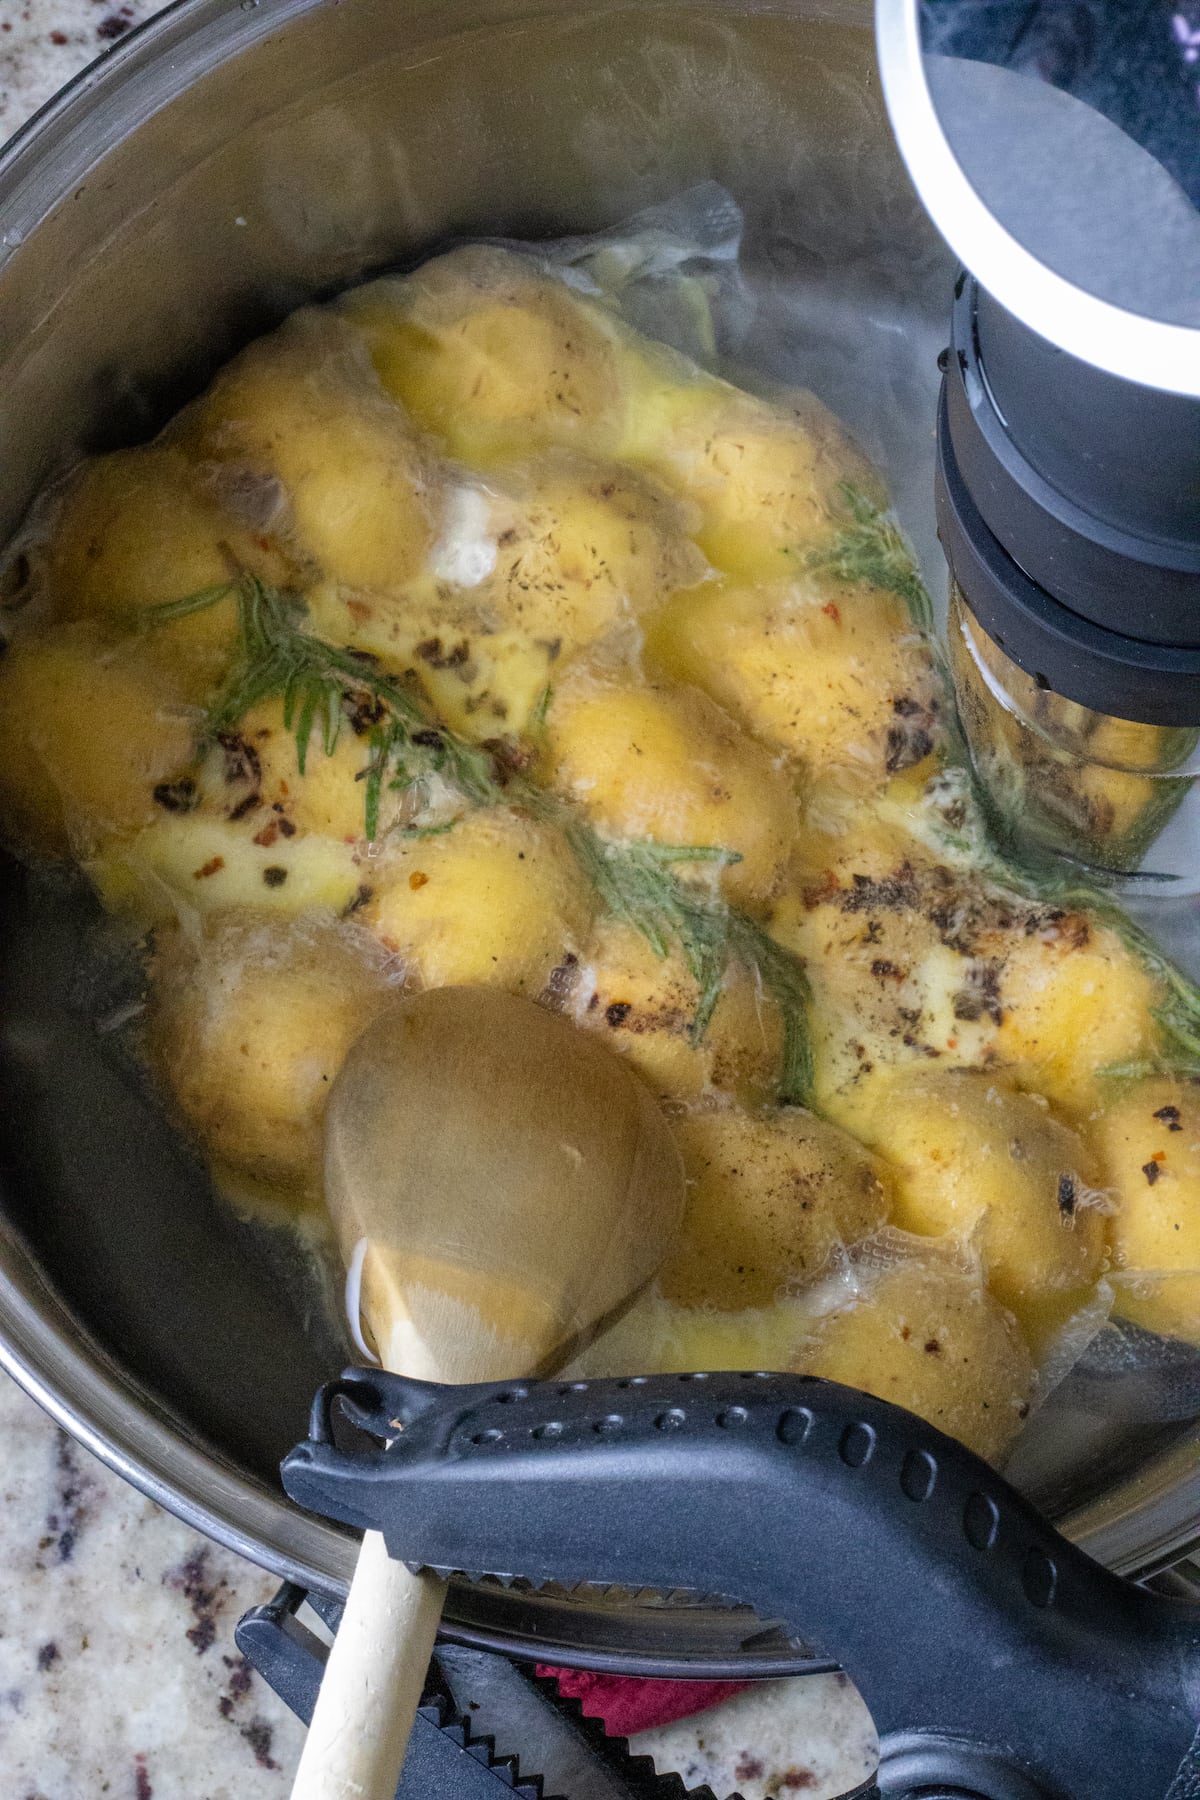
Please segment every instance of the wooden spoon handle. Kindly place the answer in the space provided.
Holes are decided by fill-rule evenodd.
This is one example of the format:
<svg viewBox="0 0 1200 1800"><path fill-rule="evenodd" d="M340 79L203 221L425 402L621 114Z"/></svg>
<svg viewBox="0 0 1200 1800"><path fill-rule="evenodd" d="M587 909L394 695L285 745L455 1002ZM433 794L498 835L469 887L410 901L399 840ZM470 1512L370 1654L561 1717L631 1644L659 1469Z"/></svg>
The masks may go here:
<svg viewBox="0 0 1200 1800"><path fill-rule="evenodd" d="M446 1583L428 1574L415 1575L388 1557L382 1535L371 1531L365 1535L343 1618L328 1660L292 1791L292 1800L394 1800L410 1732L423 1687L443 1607Z"/></svg>

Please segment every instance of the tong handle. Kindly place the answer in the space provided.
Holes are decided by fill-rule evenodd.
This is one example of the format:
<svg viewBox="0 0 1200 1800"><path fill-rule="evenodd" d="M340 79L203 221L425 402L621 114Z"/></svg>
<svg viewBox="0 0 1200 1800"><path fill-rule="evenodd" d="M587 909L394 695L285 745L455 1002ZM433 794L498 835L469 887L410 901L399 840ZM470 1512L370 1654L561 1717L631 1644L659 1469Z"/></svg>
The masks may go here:
<svg viewBox="0 0 1200 1800"><path fill-rule="evenodd" d="M1106 1571L1065 1540L981 1459L905 1411L817 1378L773 1375L701 1375L445 1388L361 1370L342 1379L361 1441L357 1454L338 1449L328 1410L319 1433L284 1461L284 1486L301 1505L384 1533L391 1555L440 1569L544 1581L718 1593L786 1623L844 1666L869 1705L884 1744L881 1793L1016 1800L1176 1800L1200 1719L1200 1609L1152 1595Z"/></svg>

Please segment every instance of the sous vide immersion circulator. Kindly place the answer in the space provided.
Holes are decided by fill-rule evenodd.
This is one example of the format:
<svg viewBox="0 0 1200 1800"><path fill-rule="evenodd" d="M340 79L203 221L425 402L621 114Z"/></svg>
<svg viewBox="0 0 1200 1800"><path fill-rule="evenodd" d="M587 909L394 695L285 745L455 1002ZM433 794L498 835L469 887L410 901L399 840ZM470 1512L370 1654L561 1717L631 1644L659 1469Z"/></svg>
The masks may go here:
<svg viewBox="0 0 1200 1800"><path fill-rule="evenodd" d="M1200 55L1200 11L1099 0L1069 7L1036 0L980 5L960 0L878 0L877 27L882 85L898 143L926 209L965 267L955 294L937 426L936 515L951 572L950 655L961 715L979 785L1001 840L1021 857L1107 882L1193 972L1200 973Z"/></svg>

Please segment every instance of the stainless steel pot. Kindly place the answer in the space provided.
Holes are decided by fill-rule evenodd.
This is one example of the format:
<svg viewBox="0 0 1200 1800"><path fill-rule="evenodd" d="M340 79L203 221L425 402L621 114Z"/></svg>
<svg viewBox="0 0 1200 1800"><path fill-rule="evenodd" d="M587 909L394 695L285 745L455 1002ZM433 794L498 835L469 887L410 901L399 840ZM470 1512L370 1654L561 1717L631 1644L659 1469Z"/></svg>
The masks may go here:
<svg viewBox="0 0 1200 1800"><path fill-rule="evenodd" d="M915 200L892 144L875 80L869 0L582 4L568 0L186 0L124 43L40 116L0 159L0 538L65 456L147 435L241 342L301 301L459 233L588 230L709 176L726 183L746 209L748 265L767 321L783 284L805 290L807 326L779 373L814 384L881 461L931 574L940 567L931 524L934 398L953 270ZM353 1559L350 1539L287 1505L274 1476L280 1454L302 1433L309 1395L342 1351L311 1319L269 1236L232 1218L95 1026L100 943L90 906L8 867L0 893L0 1080L0 1360L72 1432L153 1498L256 1561L327 1591L344 1587ZM1141 1572L1173 1562L1200 1532L1200 1477L1194 1433L1185 1421L1145 1428L1090 1404L1086 1383L1030 1434L1014 1472L1070 1533L1118 1569ZM628 1595L557 1597L460 1586L447 1616L455 1634L523 1652L647 1672L778 1673L805 1666L806 1652L748 1614L706 1605L638 1604Z"/></svg>

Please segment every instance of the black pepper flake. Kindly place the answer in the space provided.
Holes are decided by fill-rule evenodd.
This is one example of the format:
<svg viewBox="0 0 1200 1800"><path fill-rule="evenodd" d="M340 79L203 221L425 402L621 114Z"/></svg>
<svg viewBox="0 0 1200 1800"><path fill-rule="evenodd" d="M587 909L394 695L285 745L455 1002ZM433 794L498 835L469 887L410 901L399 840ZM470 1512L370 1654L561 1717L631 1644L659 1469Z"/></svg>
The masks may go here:
<svg viewBox="0 0 1200 1800"><path fill-rule="evenodd" d="M606 1024L615 1029L624 1025L632 1009L631 1003L620 1001L609 1004L605 1011Z"/></svg>
<svg viewBox="0 0 1200 1800"><path fill-rule="evenodd" d="M291 820L285 817L280 817L278 821L278 827L280 834L286 838L291 838L295 836L297 831L297 827Z"/></svg>
<svg viewBox="0 0 1200 1800"><path fill-rule="evenodd" d="M373 896L374 889L368 884L364 883L359 886L355 895L344 910L342 917L349 917L367 905Z"/></svg>
<svg viewBox="0 0 1200 1800"><path fill-rule="evenodd" d="M1152 1160L1142 1166L1142 1171L1146 1178L1148 1185L1153 1186L1157 1181L1162 1171L1159 1162Z"/></svg>
<svg viewBox="0 0 1200 1800"><path fill-rule="evenodd" d="M281 887L286 881L288 877L288 870L284 867L276 865L270 865L263 870L263 880L265 885L272 888Z"/></svg>
<svg viewBox="0 0 1200 1800"><path fill-rule="evenodd" d="M60 1654L57 1644L52 1640L40 1646L37 1653L37 1667L40 1672L47 1672L55 1662L59 1660Z"/></svg>
<svg viewBox="0 0 1200 1800"><path fill-rule="evenodd" d="M900 980L904 979L904 971L895 963L886 959L875 959L871 964L870 972L874 978L881 979L893 978Z"/></svg>
<svg viewBox="0 0 1200 1800"><path fill-rule="evenodd" d="M228 785L247 783L256 790L261 787L262 775L261 759L256 749L246 738L235 732L218 733L217 741L224 753L224 778Z"/></svg>
<svg viewBox="0 0 1200 1800"><path fill-rule="evenodd" d="M365 736L384 719L387 710L381 699L368 693L364 693L356 697L349 709L348 721L356 736Z"/></svg>
<svg viewBox="0 0 1200 1800"><path fill-rule="evenodd" d="M885 770L893 774L915 766L924 760L933 751L934 741L931 732L907 722L902 726L893 726L888 730L885 747Z"/></svg>
<svg viewBox="0 0 1200 1800"><path fill-rule="evenodd" d="M416 644L415 654L435 670L452 670L460 668L468 662L470 657L470 645L468 640L462 640L447 650L443 647L442 640L436 636Z"/></svg>
<svg viewBox="0 0 1200 1800"><path fill-rule="evenodd" d="M1075 1177L1069 1174L1064 1174L1059 1177L1057 1192L1057 1198L1060 1214L1066 1218L1074 1218L1078 1198Z"/></svg>
<svg viewBox="0 0 1200 1800"><path fill-rule="evenodd" d="M153 788L153 798L156 804L171 812L182 813L192 811L198 803L197 783L190 777L184 777L176 781L160 783Z"/></svg>
<svg viewBox="0 0 1200 1800"><path fill-rule="evenodd" d="M1180 1132L1183 1128L1181 1121L1180 1109L1176 1106L1168 1104L1154 1112L1153 1117L1157 1120L1167 1125L1169 1131Z"/></svg>
<svg viewBox="0 0 1200 1800"><path fill-rule="evenodd" d="M941 1348L940 1342L936 1337L932 1337L924 1343L924 1350L926 1354L936 1356L941 1354Z"/></svg>

